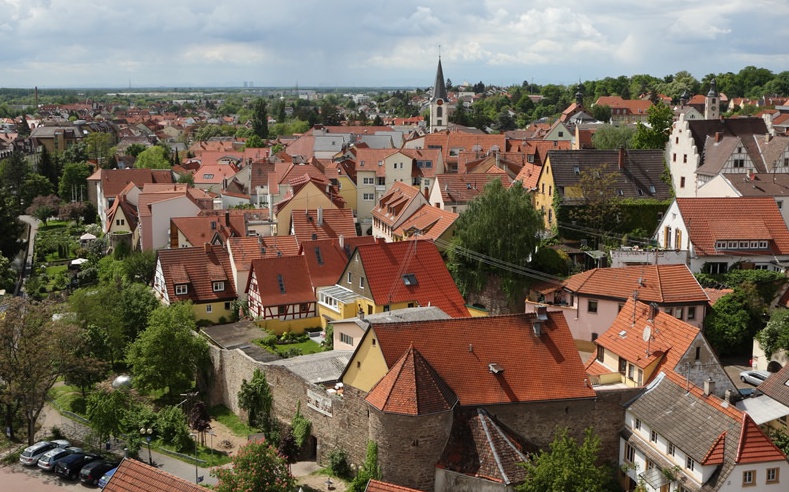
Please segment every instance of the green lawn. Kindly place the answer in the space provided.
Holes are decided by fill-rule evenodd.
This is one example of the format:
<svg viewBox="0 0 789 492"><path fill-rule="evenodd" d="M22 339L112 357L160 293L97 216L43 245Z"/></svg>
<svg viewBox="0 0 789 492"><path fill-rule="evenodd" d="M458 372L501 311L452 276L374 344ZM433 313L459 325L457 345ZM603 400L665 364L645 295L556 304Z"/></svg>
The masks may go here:
<svg viewBox="0 0 789 492"><path fill-rule="evenodd" d="M289 352L289 356L293 356L295 351L298 350L302 356L303 355L315 353L323 351L324 349L321 345L311 340L298 343L286 344L281 345L277 344L272 347L264 344L263 345L262 340L254 340L255 343L268 351L284 357Z"/></svg>
<svg viewBox="0 0 789 492"><path fill-rule="evenodd" d="M246 437L257 432L257 430L244 423L240 418L224 405L218 405L209 409L209 414L216 420L228 428L235 436Z"/></svg>
<svg viewBox="0 0 789 492"><path fill-rule="evenodd" d="M49 391L49 395L57 404L60 408L80 415L84 417L85 415L86 403L79 388L74 386L62 385L54 387Z"/></svg>

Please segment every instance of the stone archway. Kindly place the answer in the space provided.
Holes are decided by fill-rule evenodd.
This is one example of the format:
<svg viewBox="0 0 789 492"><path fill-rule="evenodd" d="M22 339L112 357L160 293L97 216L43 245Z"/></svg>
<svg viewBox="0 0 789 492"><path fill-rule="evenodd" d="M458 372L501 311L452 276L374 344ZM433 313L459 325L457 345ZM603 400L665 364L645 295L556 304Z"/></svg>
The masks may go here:
<svg viewBox="0 0 789 492"><path fill-rule="evenodd" d="M771 373L775 373L781 370L782 368L781 364L779 362L775 361L770 361L767 366L767 371Z"/></svg>

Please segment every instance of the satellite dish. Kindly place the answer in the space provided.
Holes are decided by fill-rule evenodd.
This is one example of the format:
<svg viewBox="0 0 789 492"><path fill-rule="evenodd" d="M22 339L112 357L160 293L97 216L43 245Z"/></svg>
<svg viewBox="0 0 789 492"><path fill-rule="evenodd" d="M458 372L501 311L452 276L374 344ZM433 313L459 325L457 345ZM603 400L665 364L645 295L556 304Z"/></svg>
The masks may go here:
<svg viewBox="0 0 789 492"><path fill-rule="evenodd" d="M645 342L647 342L650 340L651 336L651 328L650 326L646 326L644 329L642 337Z"/></svg>

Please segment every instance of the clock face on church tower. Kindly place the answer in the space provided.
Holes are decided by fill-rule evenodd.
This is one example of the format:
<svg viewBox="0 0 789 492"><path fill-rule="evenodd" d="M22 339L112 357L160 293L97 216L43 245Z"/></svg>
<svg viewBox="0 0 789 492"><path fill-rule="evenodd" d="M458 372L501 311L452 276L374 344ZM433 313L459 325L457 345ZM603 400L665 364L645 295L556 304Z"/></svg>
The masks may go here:
<svg viewBox="0 0 789 492"><path fill-rule="evenodd" d="M438 99L436 102L436 104L440 106L443 105L443 101L442 99Z"/></svg>

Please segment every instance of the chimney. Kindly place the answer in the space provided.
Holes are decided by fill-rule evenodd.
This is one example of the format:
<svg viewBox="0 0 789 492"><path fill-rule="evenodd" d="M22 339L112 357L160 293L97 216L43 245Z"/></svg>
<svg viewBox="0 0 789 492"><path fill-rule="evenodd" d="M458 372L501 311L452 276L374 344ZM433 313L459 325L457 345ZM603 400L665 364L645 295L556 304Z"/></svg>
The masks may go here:
<svg viewBox="0 0 789 492"><path fill-rule="evenodd" d="M230 215L229 211L225 211L225 225L228 227L230 227Z"/></svg>
<svg viewBox="0 0 789 492"><path fill-rule="evenodd" d="M211 252L212 248L211 244L207 242L205 243L204 244L204 250L207 254Z"/></svg>
<svg viewBox="0 0 789 492"><path fill-rule="evenodd" d="M542 321L546 321L548 319L547 312L547 306L542 304L540 304L536 306L536 310L537 318Z"/></svg>
<svg viewBox="0 0 789 492"><path fill-rule="evenodd" d="M765 139L764 137L765 143L769 143L771 141L772 137L773 136L769 133L765 134Z"/></svg>
<svg viewBox="0 0 789 492"><path fill-rule="evenodd" d="M338 240L340 248L344 248L344 235L340 234L338 238Z"/></svg>
<svg viewBox="0 0 789 492"><path fill-rule="evenodd" d="M715 135L715 143L719 143L721 141L722 137L722 132L716 132Z"/></svg>
<svg viewBox="0 0 789 492"><path fill-rule="evenodd" d="M710 378L708 378L708 379L704 381L704 385L703 392L704 396L708 396L714 393L715 389L715 382Z"/></svg>
<svg viewBox="0 0 789 492"><path fill-rule="evenodd" d="M318 207L317 214L317 216L318 226L321 227L323 226L323 212L322 207Z"/></svg>
<svg viewBox="0 0 789 492"><path fill-rule="evenodd" d="M625 165L625 149L624 145L619 147L618 158L618 167L620 171L624 169Z"/></svg>
<svg viewBox="0 0 789 492"><path fill-rule="evenodd" d="M732 391L729 389L728 388L725 392L724 397L724 401L727 402L731 403L732 401Z"/></svg>

